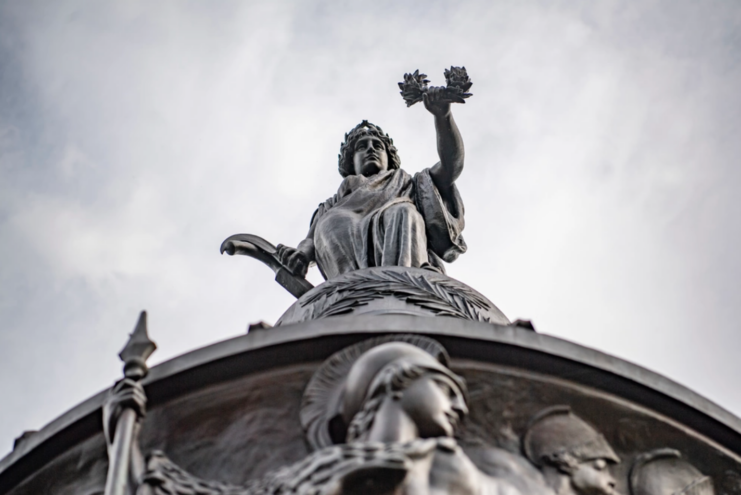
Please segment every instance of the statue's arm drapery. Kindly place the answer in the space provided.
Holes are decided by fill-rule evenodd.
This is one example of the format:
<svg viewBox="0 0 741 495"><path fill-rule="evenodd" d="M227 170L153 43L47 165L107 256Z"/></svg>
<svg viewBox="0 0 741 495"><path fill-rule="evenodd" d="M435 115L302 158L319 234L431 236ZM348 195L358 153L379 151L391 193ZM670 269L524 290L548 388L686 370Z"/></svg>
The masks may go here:
<svg viewBox="0 0 741 495"><path fill-rule="evenodd" d="M339 192L319 205L312 216L310 223L310 227L305 239L301 241L297 247L297 249L305 254L309 260L315 262L316 260L316 256L314 242L314 236L317 222L321 217L327 211L339 200L340 196L344 191L342 190L345 183L344 180Z"/></svg>
<svg viewBox="0 0 741 495"><path fill-rule="evenodd" d="M428 249L447 262L451 262L468 249L461 233L465 225L464 214L464 206L456 185L451 183L446 199L444 198L432 178L431 169L426 169L414 175L415 193L415 201L417 208L424 218L426 231Z"/></svg>

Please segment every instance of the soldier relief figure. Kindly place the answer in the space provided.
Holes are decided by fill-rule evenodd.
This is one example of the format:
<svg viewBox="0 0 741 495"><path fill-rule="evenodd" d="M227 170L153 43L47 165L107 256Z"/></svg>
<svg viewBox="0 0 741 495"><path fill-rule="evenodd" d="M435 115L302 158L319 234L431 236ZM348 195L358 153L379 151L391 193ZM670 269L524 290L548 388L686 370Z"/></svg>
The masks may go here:
<svg viewBox="0 0 741 495"><path fill-rule="evenodd" d="M610 495L614 493L616 483L609 470L610 466L620 463L620 459L603 436L590 425L574 414L568 406L554 406L542 410L531 419L529 427L523 439L523 448L528 459L541 469L548 485L559 495Z"/></svg>

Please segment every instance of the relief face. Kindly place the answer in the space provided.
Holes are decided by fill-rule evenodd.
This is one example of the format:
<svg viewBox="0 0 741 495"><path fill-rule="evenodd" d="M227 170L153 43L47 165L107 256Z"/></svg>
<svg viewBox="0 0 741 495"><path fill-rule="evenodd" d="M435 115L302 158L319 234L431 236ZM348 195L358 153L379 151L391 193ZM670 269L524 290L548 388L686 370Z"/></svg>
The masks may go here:
<svg viewBox="0 0 741 495"><path fill-rule="evenodd" d="M558 493L576 493L582 495L612 495L615 491L616 482L610 472L610 465L619 464L620 460L602 434L582 419L575 415L568 406L553 406L540 411L531 421L523 440L523 448L528 459L542 470L550 487Z"/></svg>

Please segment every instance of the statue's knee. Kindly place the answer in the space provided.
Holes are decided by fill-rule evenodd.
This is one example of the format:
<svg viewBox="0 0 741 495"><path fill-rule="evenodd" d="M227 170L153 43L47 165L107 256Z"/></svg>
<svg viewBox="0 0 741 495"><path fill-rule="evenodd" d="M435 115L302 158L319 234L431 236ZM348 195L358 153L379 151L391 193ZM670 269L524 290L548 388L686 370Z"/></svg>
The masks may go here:
<svg viewBox="0 0 741 495"><path fill-rule="evenodd" d="M403 203L398 203L388 208L384 216L388 219L396 219L405 223L415 224L423 221L422 215L419 212L414 204L405 202Z"/></svg>

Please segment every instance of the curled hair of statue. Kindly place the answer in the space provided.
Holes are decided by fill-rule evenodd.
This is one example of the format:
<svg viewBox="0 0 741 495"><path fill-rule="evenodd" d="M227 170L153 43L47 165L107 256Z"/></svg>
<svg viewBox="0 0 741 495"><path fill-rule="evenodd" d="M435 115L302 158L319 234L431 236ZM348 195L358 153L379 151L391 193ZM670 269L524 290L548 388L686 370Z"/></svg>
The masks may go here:
<svg viewBox="0 0 741 495"><path fill-rule="evenodd" d="M349 372L356 360L367 351L379 345L391 342L403 342L416 346L429 354L446 367L449 362L449 357L444 347L438 342L427 337L409 334L400 334L371 338L340 350L328 358L313 375L304 392L300 409L300 420L310 447L315 450L346 441L341 435L346 434L345 428L338 425L336 415L339 405L341 390Z"/></svg>
<svg viewBox="0 0 741 495"><path fill-rule="evenodd" d="M353 159L356 141L361 137L368 135L379 138L384 144L388 157L388 166L389 170L399 169L401 165L400 158L391 138L380 127L365 120L364 120L345 135L345 140L341 145L338 157L338 169L342 177L346 177L355 174Z"/></svg>

